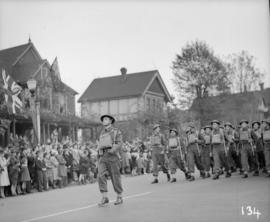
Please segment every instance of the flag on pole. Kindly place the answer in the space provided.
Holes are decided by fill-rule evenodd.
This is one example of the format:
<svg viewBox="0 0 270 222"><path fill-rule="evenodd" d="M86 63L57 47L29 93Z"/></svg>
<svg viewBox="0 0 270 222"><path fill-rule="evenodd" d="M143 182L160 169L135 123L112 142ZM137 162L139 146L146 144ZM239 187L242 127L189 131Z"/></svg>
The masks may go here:
<svg viewBox="0 0 270 222"><path fill-rule="evenodd" d="M11 111L14 115L15 114L21 111L23 107L23 104L19 96L22 90L22 89L4 69L2 69L2 73L1 78L2 76L1 83L2 82L1 86L5 95L5 101L9 109L11 109Z"/></svg>

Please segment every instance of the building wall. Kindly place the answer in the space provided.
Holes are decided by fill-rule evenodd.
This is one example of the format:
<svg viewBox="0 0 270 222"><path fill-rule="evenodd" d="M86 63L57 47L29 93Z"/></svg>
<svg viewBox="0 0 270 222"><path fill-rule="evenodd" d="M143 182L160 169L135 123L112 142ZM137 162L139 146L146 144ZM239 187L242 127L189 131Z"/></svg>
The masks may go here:
<svg viewBox="0 0 270 222"><path fill-rule="evenodd" d="M130 118L135 116L139 109L139 107L141 100L139 97L132 97L134 98L117 99L101 101L93 102L86 102L82 103L81 110L81 114L83 118L86 118L94 120L99 120L100 116L104 114L109 114L113 115L116 119L120 121L127 120Z"/></svg>

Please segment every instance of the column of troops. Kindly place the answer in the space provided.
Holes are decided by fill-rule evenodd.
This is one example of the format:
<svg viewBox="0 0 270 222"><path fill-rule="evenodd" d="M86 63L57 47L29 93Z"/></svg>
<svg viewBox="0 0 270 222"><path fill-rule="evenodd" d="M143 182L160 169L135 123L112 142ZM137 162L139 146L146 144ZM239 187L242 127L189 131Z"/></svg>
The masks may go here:
<svg viewBox="0 0 270 222"><path fill-rule="evenodd" d="M154 125L153 129L153 133L150 138L153 166L153 173L154 179L151 183L158 183L158 174L161 169L167 176L168 181L176 182L175 172L178 168L184 173L187 180L191 181L195 180L194 171L195 173L195 165L200 172L200 177L205 178L211 178L210 171L213 175L212 179L217 180L223 173L228 179L232 173L238 170L242 178L248 178L249 173L253 172L253 176L259 176L260 170L270 178L270 120L255 121L250 124L247 120L241 120L238 126L234 126L228 122L223 125L217 120L213 120L210 124L205 126L198 131L194 125L189 125L185 132L185 135L179 135L177 129L170 129L170 133L168 139L161 133L159 124Z"/></svg>

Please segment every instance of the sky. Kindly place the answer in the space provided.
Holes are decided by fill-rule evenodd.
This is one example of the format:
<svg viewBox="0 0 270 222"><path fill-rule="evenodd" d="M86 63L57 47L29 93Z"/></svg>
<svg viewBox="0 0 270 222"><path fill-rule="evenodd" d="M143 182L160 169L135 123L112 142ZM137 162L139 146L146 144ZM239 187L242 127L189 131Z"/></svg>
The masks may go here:
<svg viewBox="0 0 270 222"><path fill-rule="evenodd" d="M173 83L172 62L177 54L181 53L181 49L188 43L195 40L202 40L207 42L217 55L222 57L245 50L256 57L256 67L266 73L265 81L266 86L270 86L270 35L269 8L267 0L205 0L131 1L84 1L66 0L50 1L14 1L0 0L0 49L27 43L29 36L42 57L52 63L57 55L62 80L76 90L79 94L77 100L94 78L120 74L120 67L126 67L129 73L158 69L171 95L177 96Z"/></svg>

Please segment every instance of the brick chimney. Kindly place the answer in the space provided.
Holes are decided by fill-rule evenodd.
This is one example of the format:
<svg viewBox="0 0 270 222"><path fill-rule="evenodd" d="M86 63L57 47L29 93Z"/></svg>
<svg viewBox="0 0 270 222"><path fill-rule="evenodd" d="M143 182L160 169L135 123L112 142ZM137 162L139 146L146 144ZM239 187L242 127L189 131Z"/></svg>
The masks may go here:
<svg viewBox="0 0 270 222"><path fill-rule="evenodd" d="M262 91L264 90L264 83L262 82L260 83L259 84L261 92Z"/></svg>
<svg viewBox="0 0 270 222"><path fill-rule="evenodd" d="M127 68L123 67L120 69L121 73L122 79L124 82L127 78L126 74L127 76Z"/></svg>

